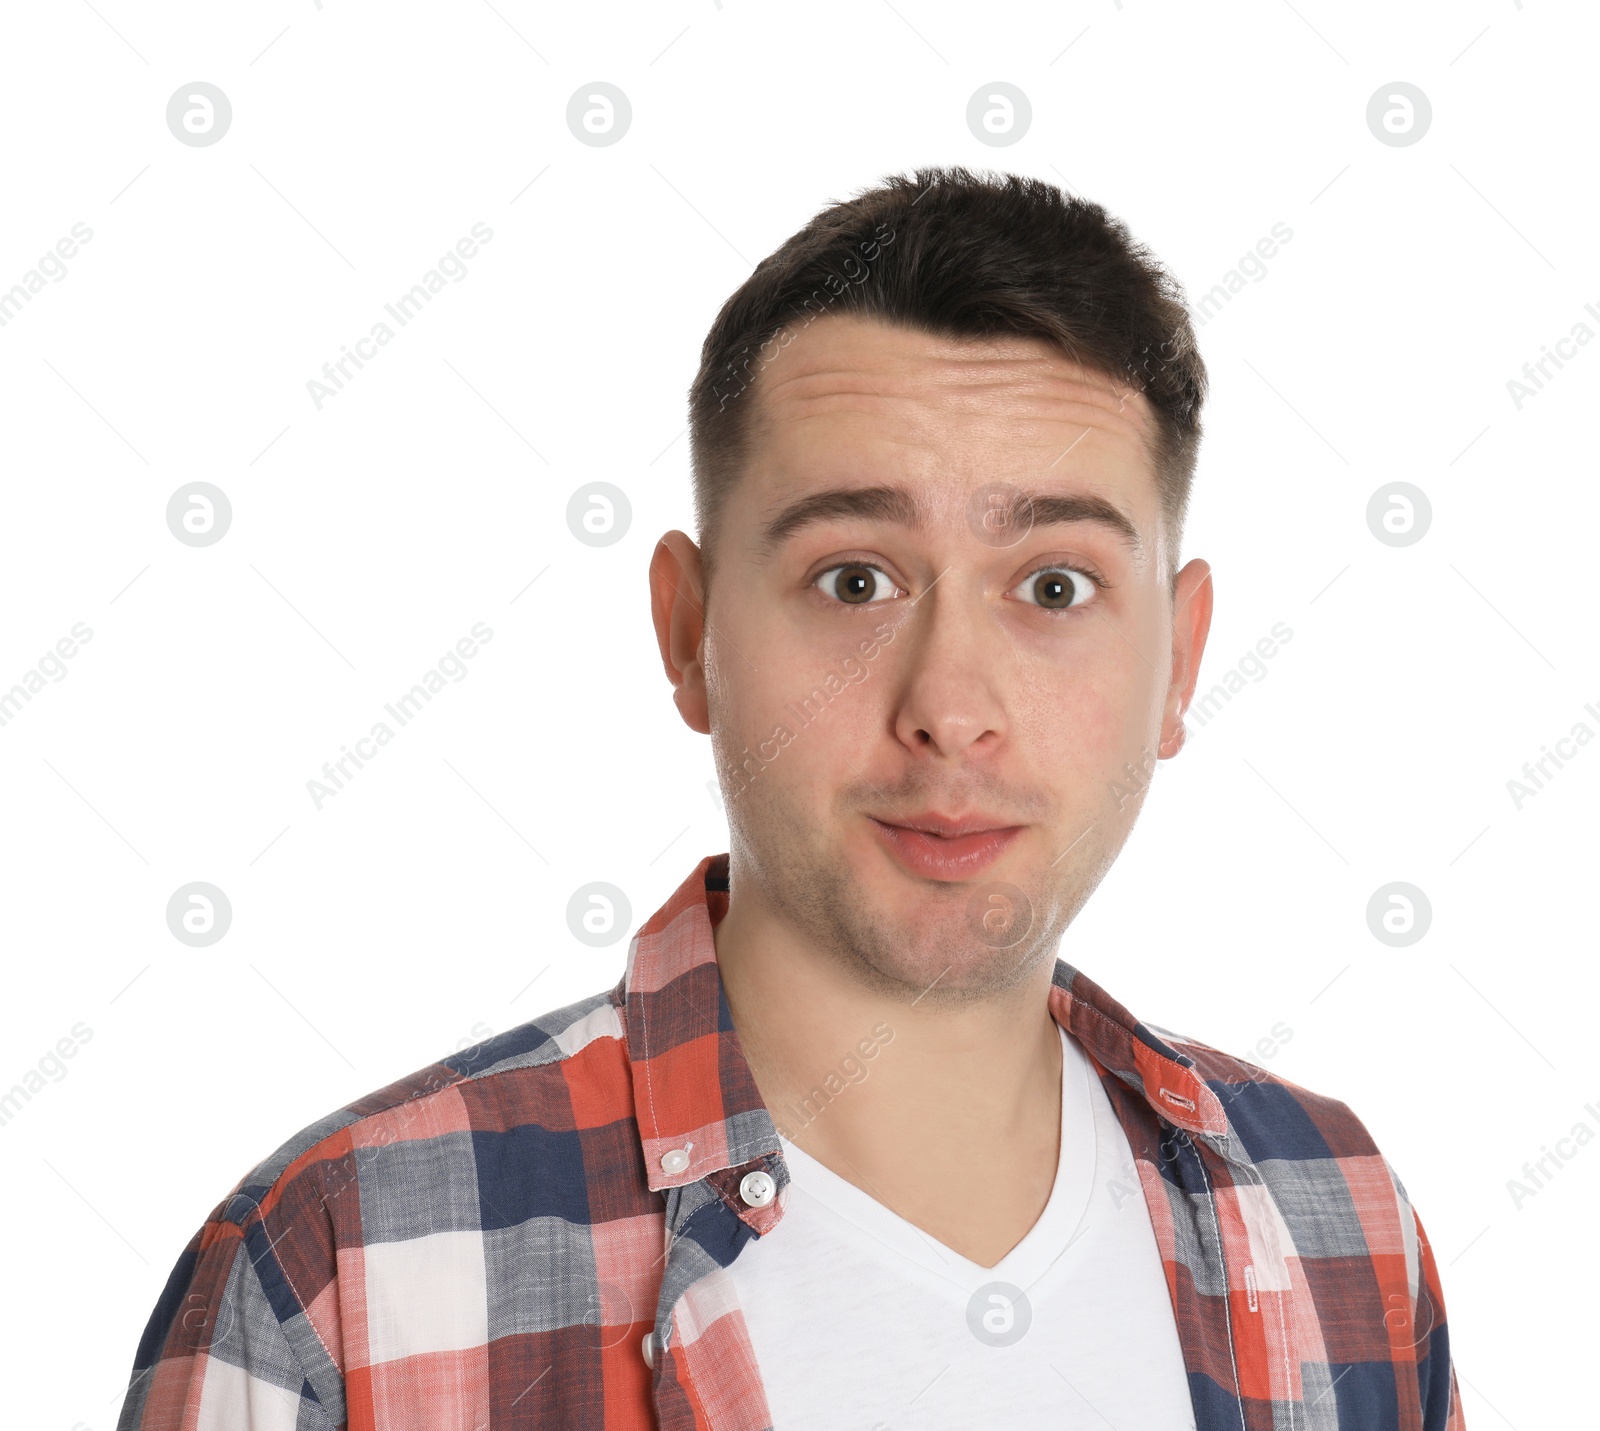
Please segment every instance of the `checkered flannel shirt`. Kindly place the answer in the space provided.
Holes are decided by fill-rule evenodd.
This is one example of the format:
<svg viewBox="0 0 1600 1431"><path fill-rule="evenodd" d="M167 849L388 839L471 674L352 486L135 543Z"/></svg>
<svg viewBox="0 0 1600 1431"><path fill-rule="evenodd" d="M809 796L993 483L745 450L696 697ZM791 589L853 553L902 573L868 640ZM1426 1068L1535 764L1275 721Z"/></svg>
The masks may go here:
<svg viewBox="0 0 1600 1431"><path fill-rule="evenodd" d="M366 1096L303 1130L248 1174L211 1214L179 1257L139 1344L118 1431L499 1431L543 1426L576 1431L762 1431L771 1421L744 1317L727 1270L752 1237L779 1235L789 1177L777 1133L736 1040L711 934L727 907L727 855L707 856L635 937L618 986L526 1023ZM1081 973L1058 959L1048 1000L1052 1016L1088 1050L1129 1142L1165 1270L1198 1431L1464 1431L1435 1257L1401 1182L1350 1109L1202 1044L1144 1026Z"/></svg>

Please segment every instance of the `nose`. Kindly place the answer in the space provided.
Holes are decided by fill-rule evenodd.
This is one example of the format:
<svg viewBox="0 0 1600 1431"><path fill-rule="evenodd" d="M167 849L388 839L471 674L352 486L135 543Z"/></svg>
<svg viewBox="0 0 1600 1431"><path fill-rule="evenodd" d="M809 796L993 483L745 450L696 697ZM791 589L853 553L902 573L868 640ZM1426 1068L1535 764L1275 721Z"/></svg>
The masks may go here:
<svg viewBox="0 0 1600 1431"><path fill-rule="evenodd" d="M1008 729L1000 685L1011 654L1006 635L988 611L985 600L955 568L947 567L912 605L896 643L904 642L894 718L895 737L917 756L933 755L952 761L1002 746Z"/></svg>

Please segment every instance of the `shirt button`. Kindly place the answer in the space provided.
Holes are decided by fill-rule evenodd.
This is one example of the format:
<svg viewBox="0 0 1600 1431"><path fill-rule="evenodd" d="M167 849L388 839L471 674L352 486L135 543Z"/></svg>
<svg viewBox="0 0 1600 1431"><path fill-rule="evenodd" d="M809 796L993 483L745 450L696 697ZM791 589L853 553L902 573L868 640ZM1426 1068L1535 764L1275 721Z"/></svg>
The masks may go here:
<svg viewBox="0 0 1600 1431"><path fill-rule="evenodd" d="M776 1193L776 1183L766 1171L754 1170L744 1175L739 1186L741 1199L748 1205L754 1207L765 1207L771 1203Z"/></svg>
<svg viewBox="0 0 1600 1431"><path fill-rule="evenodd" d="M660 1163L662 1170L670 1174L675 1174L683 1171L689 1166L690 1158L687 1149L673 1149L661 1156Z"/></svg>
<svg viewBox="0 0 1600 1431"><path fill-rule="evenodd" d="M654 1340L653 1331L645 1333L640 1344L644 1359L647 1365L653 1365Z"/></svg>

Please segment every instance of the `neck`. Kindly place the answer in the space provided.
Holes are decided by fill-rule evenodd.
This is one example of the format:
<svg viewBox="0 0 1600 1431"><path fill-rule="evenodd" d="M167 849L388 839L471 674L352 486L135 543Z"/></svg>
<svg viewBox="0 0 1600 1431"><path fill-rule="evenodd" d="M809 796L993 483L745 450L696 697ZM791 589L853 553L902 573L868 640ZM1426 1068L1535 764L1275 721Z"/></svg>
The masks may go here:
<svg viewBox="0 0 1600 1431"><path fill-rule="evenodd" d="M762 1097L780 1132L815 1158L857 1182L891 1166L939 1169L964 1163L1003 1172L1015 1156L1039 1164L1044 1138L1054 1150L1059 1130L1061 1057L1059 1034L1047 1004L1053 961L1046 961L1019 983L989 997L942 1003L926 991L878 987L835 950L820 948L760 900L759 887L740 881L714 934L718 963L738 1038ZM863 1178L851 1177L840 1165L854 1166Z"/></svg>

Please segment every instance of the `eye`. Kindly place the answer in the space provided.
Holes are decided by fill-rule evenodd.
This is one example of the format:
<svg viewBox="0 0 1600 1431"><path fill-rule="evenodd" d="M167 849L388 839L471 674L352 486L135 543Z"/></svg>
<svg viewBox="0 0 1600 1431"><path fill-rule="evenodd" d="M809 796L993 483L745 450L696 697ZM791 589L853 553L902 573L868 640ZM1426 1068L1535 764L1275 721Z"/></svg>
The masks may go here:
<svg viewBox="0 0 1600 1431"><path fill-rule="evenodd" d="M1093 576L1084 570L1063 565L1055 565L1042 568L1032 573L1015 589L1023 593L1022 600L1049 610L1066 610L1086 604L1095 593L1099 584Z"/></svg>
<svg viewBox="0 0 1600 1431"><path fill-rule="evenodd" d="M836 566L818 574L812 584L827 595L837 599L842 604L866 605L892 596L899 589L880 568L860 561Z"/></svg>

